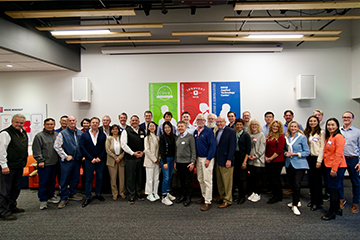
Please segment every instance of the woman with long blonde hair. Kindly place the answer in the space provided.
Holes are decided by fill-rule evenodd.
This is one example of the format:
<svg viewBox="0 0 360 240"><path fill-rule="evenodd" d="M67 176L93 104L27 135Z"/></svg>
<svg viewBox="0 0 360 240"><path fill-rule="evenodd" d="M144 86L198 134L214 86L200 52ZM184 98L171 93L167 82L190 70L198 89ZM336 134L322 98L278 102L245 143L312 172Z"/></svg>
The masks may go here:
<svg viewBox="0 0 360 240"><path fill-rule="evenodd" d="M281 122L275 119L269 126L269 132L266 139L266 145L265 160L267 164L267 169L266 175L268 176L270 188L272 193L272 196L267 203L272 204L282 200L282 187L280 178L282 169L284 165L285 158L283 152L285 145L285 138L283 134L283 126Z"/></svg>
<svg viewBox="0 0 360 240"><path fill-rule="evenodd" d="M300 199L301 182L303 179L305 172L309 167L306 157L309 156L310 152L307 139L303 132L300 129L299 124L295 121L291 121L285 135L286 137L285 156L286 158L285 165L290 185L293 192L292 195L293 198L291 203L288 204L288 207L290 207L295 215L300 215L301 213L298 208L301 206Z"/></svg>

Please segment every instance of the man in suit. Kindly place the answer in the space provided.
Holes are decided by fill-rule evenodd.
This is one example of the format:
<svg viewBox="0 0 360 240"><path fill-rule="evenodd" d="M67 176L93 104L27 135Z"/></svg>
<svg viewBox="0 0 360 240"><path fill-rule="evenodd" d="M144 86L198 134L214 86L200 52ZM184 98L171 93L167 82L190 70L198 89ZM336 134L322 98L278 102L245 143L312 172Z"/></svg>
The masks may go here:
<svg viewBox="0 0 360 240"><path fill-rule="evenodd" d="M148 124L152 121L153 117L153 115L151 111L147 110L144 112L144 116L145 122L142 123L138 126L141 128L145 130L145 134L147 134L147 128ZM155 132L157 132L157 129L158 125L156 124L155 123L156 127Z"/></svg>
<svg viewBox="0 0 360 240"><path fill-rule="evenodd" d="M119 127L120 133L121 133L125 130L128 125L126 124L128 116L127 115L125 112L123 112L119 115L119 119L120 125L119 124L120 129Z"/></svg>
<svg viewBox="0 0 360 240"><path fill-rule="evenodd" d="M85 207L90 204L91 200L92 183L94 175L94 170L96 173L96 181L95 198L101 201L105 200L103 196L101 196L102 179L103 175L103 170L105 165L106 157L107 157L105 147L106 137L105 133L99 130L100 119L96 117L92 117L90 124L90 129L83 134L80 139L79 143L81 152L85 158L85 169L86 175L85 192L86 198L81 207Z"/></svg>
<svg viewBox="0 0 360 240"><path fill-rule="evenodd" d="M99 130L104 132L106 135L107 136L111 135L110 134L110 128L111 118L107 115L105 115L102 119L102 126L101 126L98 128Z"/></svg>
<svg viewBox="0 0 360 240"><path fill-rule="evenodd" d="M232 193L234 161L234 157L236 146L236 131L226 125L225 117L219 116L216 121L218 127L218 131L216 133L216 137L217 147L215 155L216 165L216 171L218 190L221 197L213 200L216 202L223 202L218 208L226 208L232 205Z"/></svg>

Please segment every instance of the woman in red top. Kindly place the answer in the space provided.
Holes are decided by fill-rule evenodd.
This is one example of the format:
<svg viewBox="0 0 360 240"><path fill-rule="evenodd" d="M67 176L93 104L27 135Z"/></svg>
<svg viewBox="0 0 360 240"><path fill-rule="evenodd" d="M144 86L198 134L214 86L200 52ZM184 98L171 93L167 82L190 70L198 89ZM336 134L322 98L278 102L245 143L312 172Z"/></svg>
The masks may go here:
<svg viewBox="0 0 360 240"><path fill-rule="evenodd" d="M344 152L345 138L341 135L339 127L339 121L335 118L329 118L326 123L325 141L324 152L324 164L326 168L326 183L330 193L330 207L328 211L325 215L320 218L323 220L328 220L335 219L337 215L342 215L342 210L339 205L340 200L339 195L339 189L342 185L340 183L344 181L344 175L346 167L347 167Z"/></svg>
<svg viewBox="0 0 360 240"><path fill-rule="evenodd" d="M281 122L276 120L270 124L269 128L269 132L266 138L266 145L265 160L268 165L266 169L267 170L266 174L267 174L270 181L270 187L272 191L272 196L267 203L272 204L282 200L282 189L280 175L285 162L283 151L285 144L285 138L283 134L283 126Z"/></svg>

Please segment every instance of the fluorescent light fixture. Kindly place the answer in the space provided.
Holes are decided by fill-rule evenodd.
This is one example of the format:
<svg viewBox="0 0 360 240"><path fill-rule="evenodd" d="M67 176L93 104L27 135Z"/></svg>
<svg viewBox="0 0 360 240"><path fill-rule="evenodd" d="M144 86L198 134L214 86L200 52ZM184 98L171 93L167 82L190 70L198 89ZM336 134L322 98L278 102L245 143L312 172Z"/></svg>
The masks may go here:
<svg viewBox="0 0 360 240"><path fill-rule="evenodd" d="M105 34L110 33L110 30L75 30L73 31L51 31L51 34L55 36L59 36L74 35L88 35L101 34Z"/></svg>
<svg viewBox="0 0 360 240"><path fill-rule="evenodd" d="M9 65L5 65L10 68L14 66L10 64L7 64Z"/></svg>
<svg viewBox="0 0 360 240"><path fill-rule="evenodd" d="M300 38L304 36L305 35L300 34L284 35L266 35L256 34L252 34L247 37L249 38L276 38L274 39L279 38Z"/></svg>
<svg viewBox="0 0 360 240"><path fill-rule="evenodd" d="M236 45L185 45L163 46L138 46L134 47L112 46L105 46L101 48L102 54L107 55L122 55L145 54L176 54L199 53L248 53L252 52L269 53L282 52L283 48L282 44L240 44Z"/></svg>

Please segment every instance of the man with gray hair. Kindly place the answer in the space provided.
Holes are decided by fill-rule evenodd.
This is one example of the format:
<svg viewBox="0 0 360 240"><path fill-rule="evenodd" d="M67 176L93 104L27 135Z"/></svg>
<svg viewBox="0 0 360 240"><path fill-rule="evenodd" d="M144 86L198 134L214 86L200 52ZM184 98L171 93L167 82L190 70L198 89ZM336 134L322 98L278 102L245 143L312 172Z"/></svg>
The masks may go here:
<svg viewBox="0 0 360 240"><path fill-rule="evenodd" d="M203 203L205 204L201 207L201 211L205 211L209 210L211 206L213 185L213 177L214 157L216 149L216 141L212 130L204 125L206 120L203 114L198 114L196 118L197 128L194 132L195 141L197 158L197 177L201 188L202 198L196 202L200 204Z"/></svg>
<svg viewBox="0 0 360 240"><path fill-rule="evenodd" d="M27 134L23 128L26 119L24 115L20 114L17 114L12 117L12 122L9 127L0 132L0 165L1 169L0 174L0 218L7 221L11 220L15 220L18 218L13 213L18 213L25 212L25 210L17 207L17 199L20 193L21 187L21 180L23 172L23 168L26 166L28 154L28 139Z"/></svg>
<svg viewBox="0 0 360 240"><path fill-rule="evenodd" d="M208 115L207 122L207 127L208 127L212 130L213 130L215 136L216 131L217 133L218 127L216 125L216 120L217 116L214 114L212 113Z"/></svg>

